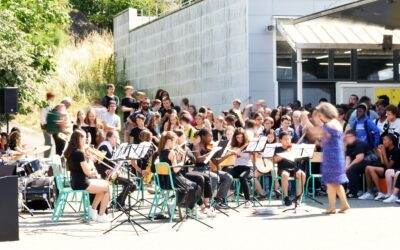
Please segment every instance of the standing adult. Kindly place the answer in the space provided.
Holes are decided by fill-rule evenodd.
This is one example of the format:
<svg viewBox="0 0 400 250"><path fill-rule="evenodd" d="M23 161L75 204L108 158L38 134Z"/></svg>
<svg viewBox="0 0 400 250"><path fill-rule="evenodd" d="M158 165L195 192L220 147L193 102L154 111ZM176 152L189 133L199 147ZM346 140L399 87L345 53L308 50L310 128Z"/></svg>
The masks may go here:
<svg viewBox="0 0 400 250"><path fill-rule="evenodd" d="M64 150L66 144L66 140L62 137L68 137L72 134L73 124L69 114L67 110L68 110L71 105L72 101L68 96L58 105L52 110L53 115L54 113L53 119L49 119L49 114L47 117L47 130L50 126L50 121L53 132L52 133L56 148L56 154L61 156ZM65 135L60 137L61 134Z"/></svg>
<svg viewBox="0 0 400 250"><path fill-rule="evenodd" d="M40 122L42 131L44 138L44 145L47 146L51 146L48 150L44 152L44 157L47 158L50 156L52 148L52 134L50 133L46 130L47 120L47 116L50 110L52 110L52 106L51 104L55 97L55 94L51 92L47 92L46 97L46 103L44 107L40 109Z"/></svg>
<svg viewBox="0 0 400 250"><path fill-rule="evenodd" d="M142 114L145 118L145 126L148 126L152 117L153 113L150 110L150 99L146 97L140 103L140 108L128 117L127 120L131 125L133 127L137 126L136 123L136 118L138 114Z"/></svg>
<svg viewBox="0 0 400 250"><path fill-rule="evenodd" d="M122 100L121 103L121 109L123 112L123 121L125 126L124 133L124 142L128 142L129 138L129 135L132 128L131 123L127 122L127 118L134 112L137 107L137 105L136 100L132 97L133 91L133 87L128 85L129 86L125 86L125 96Z"/></svg>
<svg viewBox="0 0 400 250"><path fill-rule="evenodd" d="M102 101L102 105L107 108L109 107L110 101L114 101L117 107L116 112L118 112L119 100L118 96L114 96L115 88L114 84L107 84L107 95L105 96L104 97Z"/></svg>
<svg viewBox="0 0 400 250"><path fill-rule="evenodd" d="M345 159L343 145L343 137L342 126L338 120L338 113L336 109L331 103L323 102L317 106L316 110L318 111L320 119L324 125L323 126L322 141L321 139L322 146L323 158L321 166L322 180L327 186L328 200L328 207L325 213L329 214L336 213L336 196L338 196L341 203L339 212L343 213L350 208L346 196L345 191L342 185L343 184L348 182L345 170Z"/></svg>

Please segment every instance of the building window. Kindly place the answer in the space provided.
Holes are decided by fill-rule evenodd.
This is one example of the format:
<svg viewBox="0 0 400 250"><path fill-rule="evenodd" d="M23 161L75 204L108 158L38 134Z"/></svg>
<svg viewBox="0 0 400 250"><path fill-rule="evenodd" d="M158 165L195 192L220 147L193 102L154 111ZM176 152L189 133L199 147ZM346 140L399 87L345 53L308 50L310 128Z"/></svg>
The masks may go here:
<svg viewBox="0 0 400 250"><path fill-rule="evenodd" d="M351 78L351 50L334 50L334 77L335 79L346 80L350 80Z"/></svg>
<svg viewBox="0 0 400 250"><path fill-rule="evenodd" d="M303 79L305 80L309 80L328 79L329 63L329 57L328 50L326 49L304 49L302 53L303 67Z"/></svg>
<svg viewBox="0 0 400 250"><path fill-rule="evenodd" d="M388 51L386 52L382 50L357 50L358 80L377 81L393 81L394 72L393 68L393 51Z"/></svg>
<svg viewBox="0 0 400 250"><path fill-rule="evenodd" d="M293 51L289 44L280 36L277 36L281 38L280 40L278 37L276 45L277 51L277 79L280 80L291 80L294 78L293 73L293 62L292 57Z"/></svg>

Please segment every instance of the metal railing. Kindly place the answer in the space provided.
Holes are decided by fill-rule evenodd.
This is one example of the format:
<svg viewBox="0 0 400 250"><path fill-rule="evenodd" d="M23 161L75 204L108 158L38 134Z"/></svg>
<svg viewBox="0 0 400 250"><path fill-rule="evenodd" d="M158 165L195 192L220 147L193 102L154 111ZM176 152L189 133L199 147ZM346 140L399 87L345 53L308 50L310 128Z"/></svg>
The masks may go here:
<svg viewBox="0 0 400 250"><path fill-rule="evenodd" d="M171 13L187 7L198 2L202 1L204 0L179 0L179 2L175 4L177 5L160 12L159 11L160 9L164 9L166 5L165 0L157 0L155 4L155 15L152 15L152 12L150 7L138 10L142 19L142 23L144 24L151 21L161 18ZM147 21L145 20L147 17ZM164 8L159 8L162 7Z"/></svg>

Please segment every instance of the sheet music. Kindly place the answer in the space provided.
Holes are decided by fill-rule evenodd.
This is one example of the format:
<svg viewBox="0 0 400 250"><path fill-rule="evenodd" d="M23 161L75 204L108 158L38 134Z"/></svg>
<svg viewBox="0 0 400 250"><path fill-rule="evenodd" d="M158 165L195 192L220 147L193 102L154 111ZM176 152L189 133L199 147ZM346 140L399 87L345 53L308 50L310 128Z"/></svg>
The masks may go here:
<svg viewBox="0 0 400 250"><path fill-rule="evenodd" d="M315 151L316 144L293 144L292 147L292 151L294 150L299 151L300 156L298 157L307 157L312 158Z"/></svg>
<svg viewBox="0 0 400 250"><path fill-rule="evenodd" d="M119 145L114 153L112 157L112 160L118 159L119 155L121 154L121 150L129 144L127 143L123 143Z"/></svg>
<svg viewBox="0 0 400 250"><path fill-rule="evenodd" d="M127 145L121 150L120 156L119 154L118 159L124 160L127 159L128 155L129 155L130 147L131 146Z"/></svg>
<svg viewBox="0 0 400 250"><path fill-rule="evenodd" d="M131 147L128 158L128 159L132 160L141 158L137 155L136 151L139 145L140 144L131 144L130 147Z"/></svg>
<svg viewBox="0 0 400 250"><path fill-rule="evenodd" d="M245 152L261 152L263 151L265 147L267 142L267 138L266 136L262 136L262 137L251 139L253 140L250 140L249 144L246 149Z"/></svg>
<svg viewBox="0 0 400 250"><path fill-rule="evenodd" d="M264 149L267 142L267 138L268 139L266 136L262 136L261 138L260 136L256 149L253 151L258 152L262 152Z"/></svg>
<svg viewBox="0 0 400 250"><path fill-rule="evenodd" d="M254 139L250 140L250 141L245 151L250 152L254 152L257 147L258 142L258 138L256 139Z"/></svg>
<svg viewBox="0 0 400 250"><path fill-rule="evenodd" d="M147 153L147 152L151 146L151 142L141 142L138 146L137 150L136 151L136 152L139 157L140 158L144 158Z"/></svg>
<svg viewBox="0 0 400 250"><path fill-rule="evenodd" d="M273 143L275 144L266 144L265 148L264 149L263 156L261 157L266 158L271 158L273 157L275 153L275 149L279 147L282 147L282 144L278 143Z"/></svg>
<svg viewBox="0 0 400 250"><path fill-rule="evenodd" d="M224 156L229 148L230 148L230 144L231 142L227 140L222 140L224 141L219 141L217 146L218 146L224 149L222 150L224 151L218 151L215 155L216 158L220 158Z"/></svg>
<svg viewBox="0 0 400 250"><path fill-rule="evenodd" d="M215 147L209 152L207 158L204 160L204 164L208 164L208 163L214 156L218 151L222 149L222 147L217 147L219 146Z"/></svg>
<svg viewBox="0 0 400 250"><path fill-rule="evenodd" d="M295 162L297 158L307 157L311 159L313 155L315 149L315 145L313 144L293 144L290 152L286 152L278 153L277 155L288 160L292 162Z"/></svg>

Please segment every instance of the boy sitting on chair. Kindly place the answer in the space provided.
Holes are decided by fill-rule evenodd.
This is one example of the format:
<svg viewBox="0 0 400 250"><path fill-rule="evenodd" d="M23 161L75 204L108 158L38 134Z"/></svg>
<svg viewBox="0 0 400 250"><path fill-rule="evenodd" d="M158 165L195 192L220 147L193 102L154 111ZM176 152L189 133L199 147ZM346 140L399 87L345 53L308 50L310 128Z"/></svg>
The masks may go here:
<svg viewBox="0 0 400 250"><path fill-rule="evenodd" d="M290 176L295 176L297 183L302 183L297 185L297 194L296 192L297 202L298 202L302 193L302 188L304 187L306 180L306 176L304 172L300 169L296 170L296 163L294 163L277 155L275 155L273 159L275 164L276 162L278 166L278 174L281 178L281 184L283 189L284 197L284 202L285 206L290 206L292 203L288 195L288 185ZM284 131L285 132L280 133L279 137L281 144L282 142L282 147L276 148L275 152L276 154L286 152L291 152L292 149L291 136L288 132Z"/></svg>

